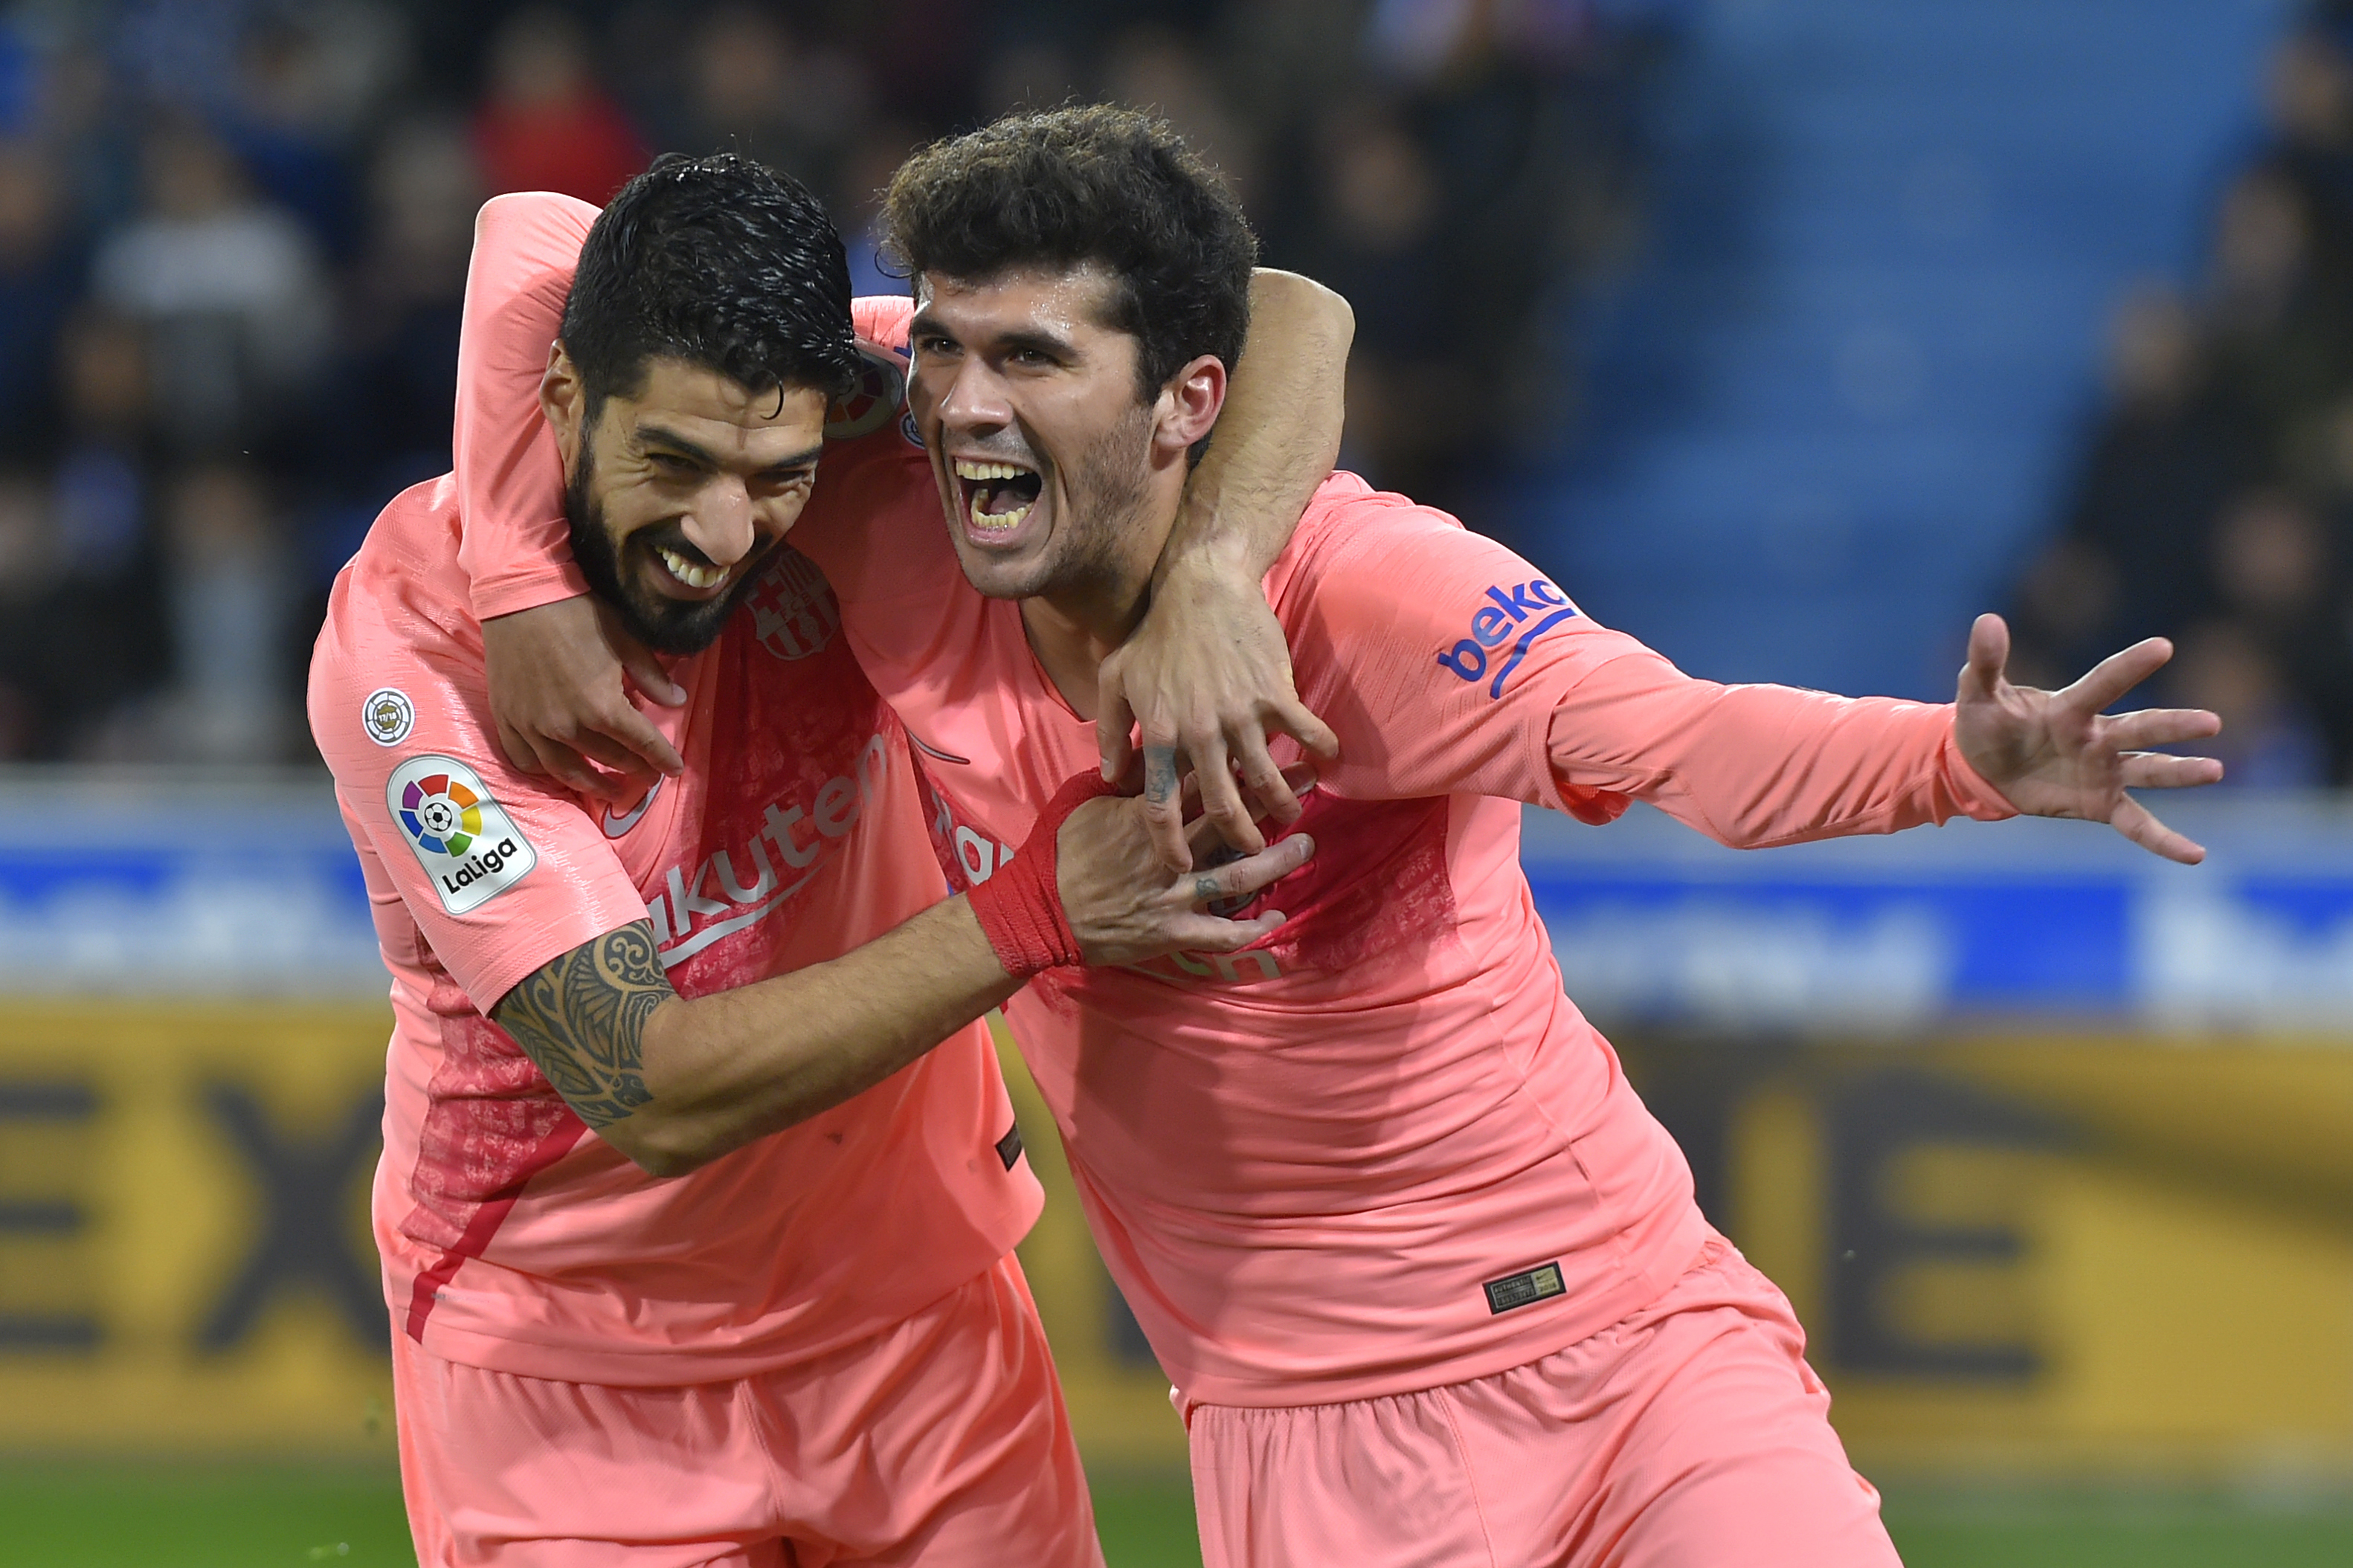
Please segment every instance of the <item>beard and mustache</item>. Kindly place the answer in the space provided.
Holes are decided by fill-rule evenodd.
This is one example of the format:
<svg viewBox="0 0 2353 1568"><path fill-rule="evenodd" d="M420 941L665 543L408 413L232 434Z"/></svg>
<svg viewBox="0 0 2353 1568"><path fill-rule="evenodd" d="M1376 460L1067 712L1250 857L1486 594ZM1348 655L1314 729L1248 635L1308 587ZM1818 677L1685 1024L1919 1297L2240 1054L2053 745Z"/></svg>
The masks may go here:
<svg viewBox="0 0 2353 1568"><path fill-rule="evenodd" d="M776 538L758 544L734 586L723 597L706 601L674 600L645 587L642 571L623 573L622 551L650 552L666 546L694 561L708 558L686 539L682 526L675 521L640 529L620 542L613 539L601 500L593 493L594 468L591 442L584 438L565 492L565 508L573 555L595 595L616 610L627 630L650 650L671 655L698 654L712 643L759 578L762 563L783 540Z"/></svg>

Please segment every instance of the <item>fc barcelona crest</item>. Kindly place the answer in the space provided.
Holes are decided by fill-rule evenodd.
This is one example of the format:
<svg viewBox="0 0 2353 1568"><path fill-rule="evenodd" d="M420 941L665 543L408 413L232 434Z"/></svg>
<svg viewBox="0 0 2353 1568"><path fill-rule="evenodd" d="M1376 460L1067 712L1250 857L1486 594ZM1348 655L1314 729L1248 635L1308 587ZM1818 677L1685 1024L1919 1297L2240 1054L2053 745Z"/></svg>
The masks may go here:
<svg viewBox="0 0 2353 1568"><path fill-rule="evenodd" d="M798 660L821 652L829 645L840 626L840 611L829 584L813 562L788 545L779 545L775 562L763 574L746 602L754 618L755 636L770 654L783 660Z"/></svg>

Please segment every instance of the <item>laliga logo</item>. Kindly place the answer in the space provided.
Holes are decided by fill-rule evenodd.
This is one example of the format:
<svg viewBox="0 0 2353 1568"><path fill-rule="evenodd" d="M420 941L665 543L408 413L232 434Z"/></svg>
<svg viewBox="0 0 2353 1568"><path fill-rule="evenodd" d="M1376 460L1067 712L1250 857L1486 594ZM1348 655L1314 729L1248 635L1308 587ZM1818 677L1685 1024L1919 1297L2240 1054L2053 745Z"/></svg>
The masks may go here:
<svg viewBox="0 0 2353 1568"><path fill-rule="evenodd" d="M1499 699L1506 679L1526 657L1535 638L1579 613L1551 583L1539 579L1505 588L1493 584L1484 591L1492 604L1480 607L1471 619L1471 636L1435 656L1438 662L1464 682L1475 684L1488 676L1492 658L1496 662L1488 695ZM1502 646L1507 642L1514 643L1506 654Z"/></svg>
<svg viewBox="0 0 2353 1568"><path fill-rule="evenodd" d="M406 784L398 815L406 830L417 843L435 853L463 857L482 828L479 796L461 783L455 783L445 773L434 773Z"/></svg>
<svg viewBox="0 0 2353 1568"><path fill-rule="evenodd" d="M832 440L853 439L879 428L899 412L904 402L906 378L892 356L862 341L859 345L861 360L858 383L848 397L829 407L823 436Z"/></svg>
<svg viewBox="0 0 2353 1568"><path fill-rule="evenodd" d="M408 759L394 769L385 787L386 805L445 908L452 914L466 914L517 881L535 865L535 852L475 773L454 759L430 754Z"/></svg>
<svg viewBox="0 0 2353 1568"><path fill-rule="evenodd" d="M841 622L838 603L821 571L807 557L786 544L777 548L777 561L763 575L747 602L754 616L755 636L771 655L787 661L811 657L828 647Z"/></svg>
<svg viewBox="0 0 2353 1568"><path fill-rule="evenodd" d="M460 861L456 869L438 878L447 894L455 895L478 881L495 877L518 850L512 837L470 854L483 832L480 797L462 784L438 773L406 784L398 815L405 830L424 849Z"/></svg>

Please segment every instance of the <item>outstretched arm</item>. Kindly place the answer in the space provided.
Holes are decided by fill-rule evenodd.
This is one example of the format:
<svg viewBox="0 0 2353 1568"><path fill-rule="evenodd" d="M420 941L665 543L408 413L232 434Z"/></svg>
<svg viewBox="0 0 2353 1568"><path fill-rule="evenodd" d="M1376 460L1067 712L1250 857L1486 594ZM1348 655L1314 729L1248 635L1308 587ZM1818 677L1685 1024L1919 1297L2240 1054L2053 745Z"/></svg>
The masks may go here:
<svg viewBox="0 0 2353 1568"><path fill-rule="evenodd" d="M2155 639L2114 657L2061 693L2011 686L2003 676L2008 634L1998 616L1978 620L1955 706L1832 696L1776 686L1724 686L1687 678L1645 648L1603 662L1567 692L1551 727L1551 762L1565 794L1580 786L1647 800L1727 845L1757 847L1854 834L1893 831L1965 815L1991 819L2020 813L2109 822L2144 848L2193 865L2204 850L2159 824L2126 789L2192 786L2218 781L2222 764L2211 759L2150 755L2137 748L2212 736L2220 722L2211 712L2157 709L2107 718L2101 711L2163 665L2171 647Z"/></svg>
<svg viewBox="0 0 2353 1568"><path fill-rule="evenodd" d="M584 1121L652 1174L677 1175L847 1100L903 1067L1020 987L966 895L946 900L845 956L756 984L690 1000L678 997L662 973L651 923L641 921L607 932L547 963L512 989L492 1012ZM1176 951L1230 952L1266 936L1284 920L1279 910L1238 922L1203 913L1198 905L1253 892L1305 864L1314 847L1301 834L1209 873L1175 875L1159 866L1136 799L1088 801L1056 826L1055 894L1081 957L1090 964L1129 963ZM1044 855L1035 837L1015 858Z"/></svg>
<svg viewBox="0 0 2353 1568"><path fill-rule="evenodd" d="M1155 570L1151 609L1126 643L1103 662L1099 678L1098 730L1106 779L1116 779L1130 766L1140 731L1147 807L1167 864L1182 869L1189 861L1177 799L1180 775L1188 765L1199 782L1201 807L1229 845L1248 851L1263 846L1253 814L1288 824L1301 809L1266 748L1269 732L1285 732L1327 761L1337 754L1333 732L1297 699L1285 637L1265 600L1261 583L1337 456L1344 420L1344 384L1354 315L1342 297L1301 276L1261 268L1253 277L1250 337L1232 376L1216 434L1189 479L1178 518Z"/></svg>
<svg viewBox="0 0 2353 1568"><path fill-rule="evenodd" d="M1338 728L1345 752L1322 780L1340 795L1409 797L1471 792L1545 804L1600 824L1640 799L1733 847L1762 847L1848 835L1891 832L1965 815L1990 820L2026 812L2107 821L2159 855L2195 860L2198 848L2156 825L2124 790L2207 784L2221 776L2217 762L2144 755L2138 749L2215 733L2212 714L2164 710L2105 719L2100 711L2161 665L2170 649L2157 642L2126 651L2062 693L2010 687L2000 676L2007 638L1997 617L1980 619L1956 706L1696 679L1630 636L1596 625L1558 586L1501 545L1465 531L1444 515L1367 500L1346 532L1280 587L1304 692Z"/></svg>

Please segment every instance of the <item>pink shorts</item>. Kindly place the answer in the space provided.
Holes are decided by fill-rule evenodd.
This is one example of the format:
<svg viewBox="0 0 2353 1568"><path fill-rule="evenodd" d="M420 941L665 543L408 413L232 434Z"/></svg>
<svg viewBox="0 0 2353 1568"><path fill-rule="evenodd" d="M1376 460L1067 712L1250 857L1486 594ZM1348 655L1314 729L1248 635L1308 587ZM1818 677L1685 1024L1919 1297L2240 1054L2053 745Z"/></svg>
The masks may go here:
<svg viewBox="0 0 2353 1568"><path fill-rule="evenodd" d="M1090 1499L1039 1320L1018 1262L1012 1257L884 1334L806 1364L737 1381L679 1387L622 1387L540 1380L450 1363L394 1335L396 1409L404 1490L421 1568L546 1568L628 1564L629 1568L846 1568L851 1564L1102 1568Z"/></svg>
<svg viewBox="0 0 2353 1568"><path fill-rule="evenodd" d="M1871 1486L1853 1471L1828 1419L1829 1395L1803 1359L1803 1334L1781 1292L1719 1237L1665 1296L1631 1318L1556 1354L1499 1374L1412 1394L1328 1405L1267 1409L1198 1405L1187 1419L1195 1494L1207 1568L1901 1568Z"/></svg>

